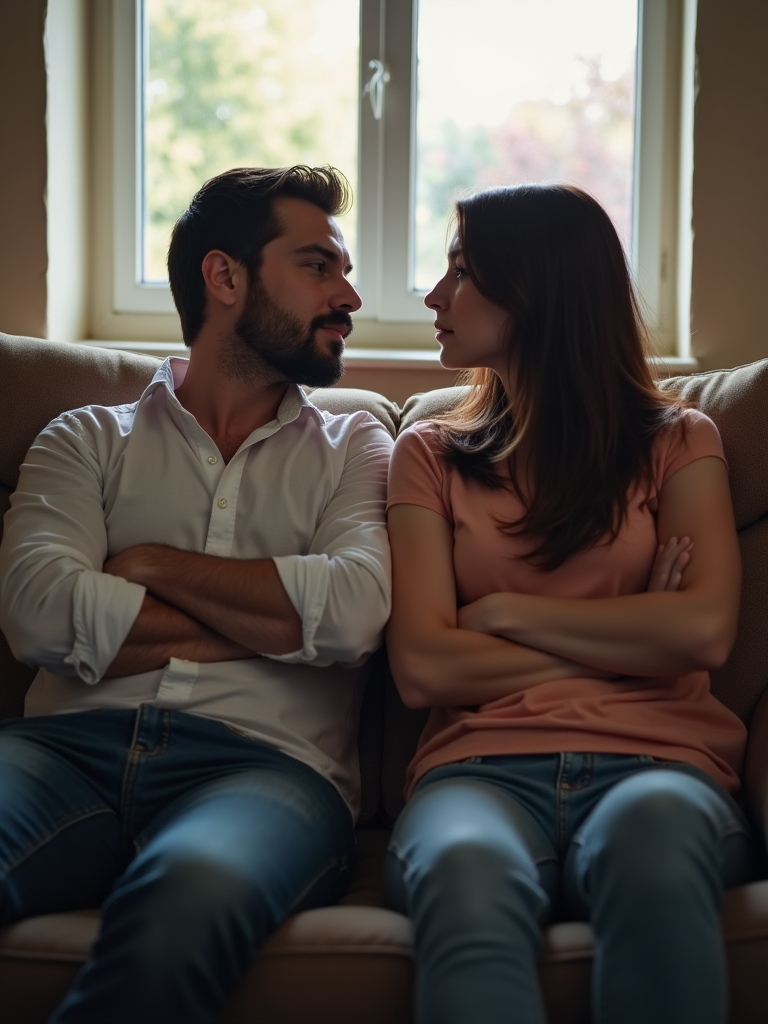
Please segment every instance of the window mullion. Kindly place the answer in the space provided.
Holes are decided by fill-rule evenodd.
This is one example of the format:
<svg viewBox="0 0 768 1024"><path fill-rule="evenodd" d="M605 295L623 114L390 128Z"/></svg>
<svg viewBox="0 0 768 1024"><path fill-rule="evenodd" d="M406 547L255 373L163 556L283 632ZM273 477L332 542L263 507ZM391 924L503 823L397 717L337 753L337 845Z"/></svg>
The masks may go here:
<svg viewBox="0 0 768 1024"><path fill-rule="evenodd" d="M432 314L423 305L422 297L412 290L412 260L413 204L416 115L417 27L418 0L387 0L385 16L385 63L392 75L385 96L383 120L384 142L382 196L384 214L381 227L382 268L379 318L383 321L415 321L432 319Z"/></svg>
<svg viewBox="0 0 768 1024"><path fill-rule="evenodd" d="M384 38L384 16L385 0L361 0L359 106L359 158L358 191L355 198L358 214L358 253L357 286L365 301L360 317L373 319L379 316L381 301L380 295L381 251L380 241L383 221L382 198L383 164L383 121L374 118L369 98L365 93L365 87L372 75L368 65L371 60L385 61ZM389 97L385 93L385 105Z"/></svg>

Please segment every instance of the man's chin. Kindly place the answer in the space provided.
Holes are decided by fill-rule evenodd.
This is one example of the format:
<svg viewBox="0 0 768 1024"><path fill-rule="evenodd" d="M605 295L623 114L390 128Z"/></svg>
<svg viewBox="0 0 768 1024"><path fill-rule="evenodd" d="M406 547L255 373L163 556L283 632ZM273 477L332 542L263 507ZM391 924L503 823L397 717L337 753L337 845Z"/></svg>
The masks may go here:
<svg viewBox="0 0 768 1024"><path fill-rule="evenodd" d="M343 357L339 354L338 358L330 358L321 365L317 364L303 373L297 383L316 388L331 387L340 381L344 374L345 370Z"/></svg>

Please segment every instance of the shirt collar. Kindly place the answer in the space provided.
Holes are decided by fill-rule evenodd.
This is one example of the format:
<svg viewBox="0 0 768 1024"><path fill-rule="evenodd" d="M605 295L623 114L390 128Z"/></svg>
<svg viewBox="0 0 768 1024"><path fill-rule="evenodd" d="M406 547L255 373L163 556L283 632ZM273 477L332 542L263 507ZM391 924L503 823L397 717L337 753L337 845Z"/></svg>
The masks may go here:
<svg viewBox="0 0 768 1024"><path fill-rule="evenodd" d="M174 406L186 413L176 397L175 390L183 382L190 360L177 357L168 357L160 365L140 399L140 405L160 387L164 387ZM322 425L325 421L321 411L312 403L299 385L290 384L277 410L276 420L279 426L283 426L299 418L305 410Z"/></svg>

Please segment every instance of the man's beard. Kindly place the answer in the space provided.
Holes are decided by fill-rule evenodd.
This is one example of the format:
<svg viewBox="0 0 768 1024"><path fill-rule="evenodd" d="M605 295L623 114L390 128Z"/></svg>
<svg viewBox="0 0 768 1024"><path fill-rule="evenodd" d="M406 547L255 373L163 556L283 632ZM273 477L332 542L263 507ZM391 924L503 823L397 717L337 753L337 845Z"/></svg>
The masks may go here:
<svg viewBox="0 0 768 1024"><path fill-rule="evenodd" d="M343 375L343 343L332 341L329 352L323 352L314 337L320 327L346 328L343 333L349 334L353 328L350 314L340 310L316 317L307 326L271 298L260 281L256 278L250 285L245 308L235 327L231 345L222 353L223 367L229 375L248 382L283 380L315 387L326 387L335 384Z"/></svg>

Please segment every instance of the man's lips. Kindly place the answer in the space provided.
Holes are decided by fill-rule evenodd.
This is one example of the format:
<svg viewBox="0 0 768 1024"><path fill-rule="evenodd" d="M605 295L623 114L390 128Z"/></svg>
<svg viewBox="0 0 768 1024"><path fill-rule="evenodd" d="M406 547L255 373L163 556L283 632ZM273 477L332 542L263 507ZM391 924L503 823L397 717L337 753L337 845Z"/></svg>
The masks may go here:
<svg viewBox="0 0 768 1024"><path fill-rule="evenodd" d="M343 344L344 344L346 336L348 332L345 328L339 328L327 326L320 328L334 337L334 339Z"/></svg>

